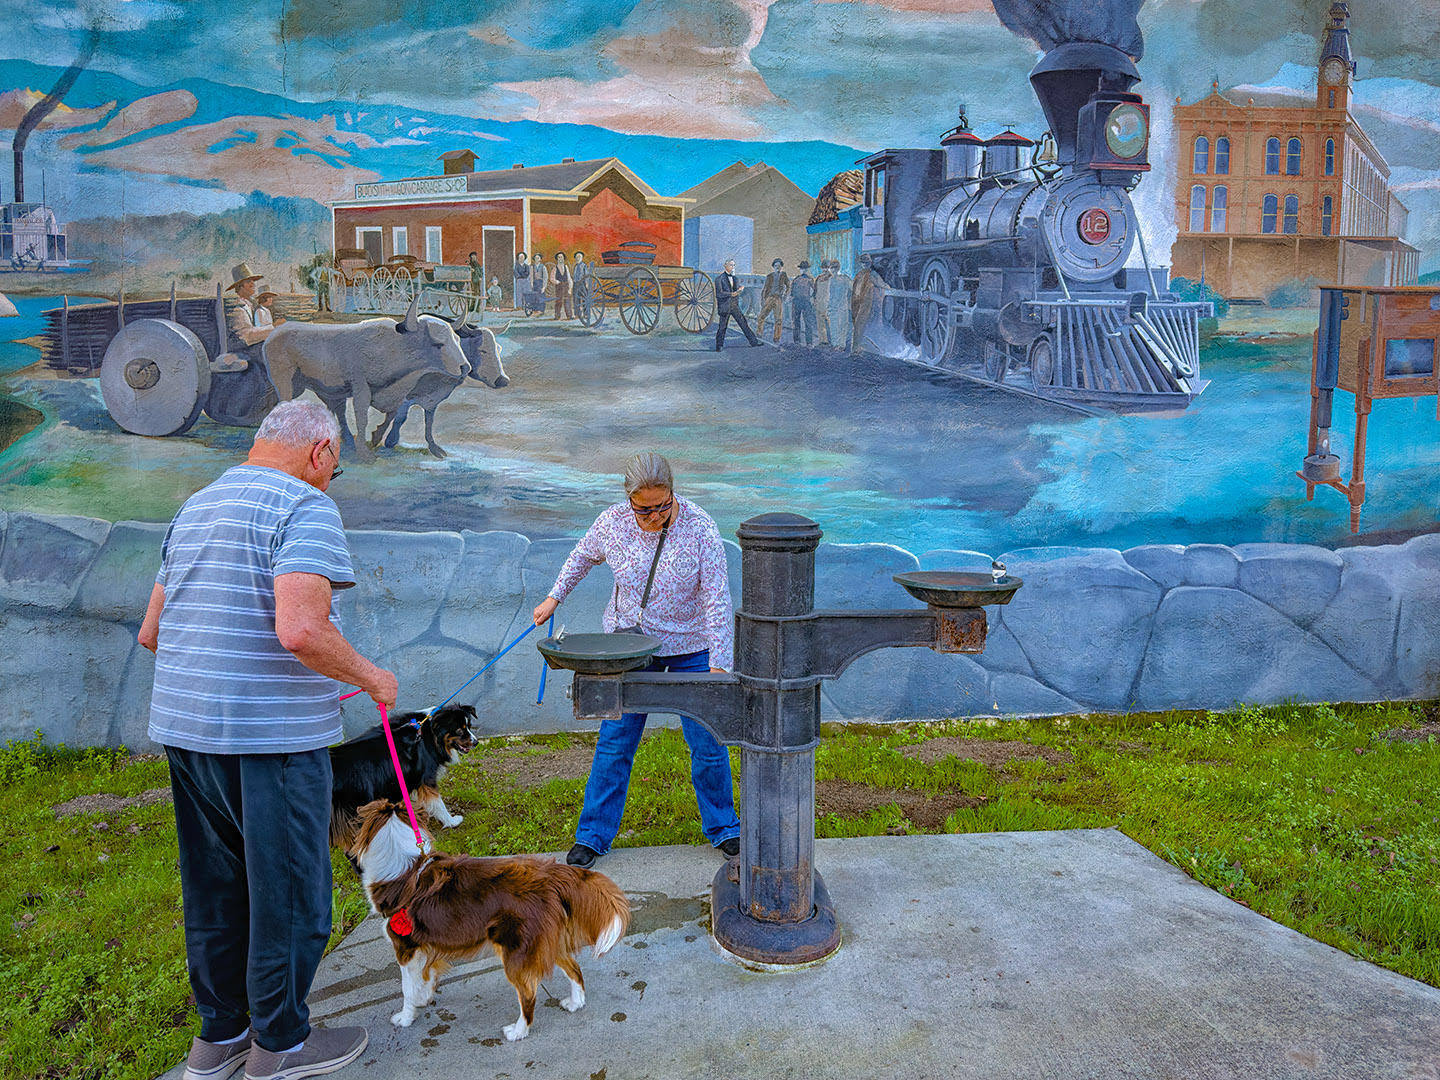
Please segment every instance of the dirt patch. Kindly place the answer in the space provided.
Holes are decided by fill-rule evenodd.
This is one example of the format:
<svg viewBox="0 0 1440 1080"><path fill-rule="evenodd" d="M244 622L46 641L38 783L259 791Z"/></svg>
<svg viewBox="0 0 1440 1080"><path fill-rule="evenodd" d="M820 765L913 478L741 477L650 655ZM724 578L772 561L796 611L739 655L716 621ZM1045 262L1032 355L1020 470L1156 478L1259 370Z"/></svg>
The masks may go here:
<svg viewBox="0 0 1440 1080"><path fill-rule="evenodd" d="M1393 729L1377 733L1374 739L1391 743L1400 742L1427 742L1433 737L1440 742L1440 720L1427 720L1414 727Z"/></svg>
<svg viewBox="0 0 1440 1080"><path fill-rule="evenodd" d="M100 794L79 796L52 807L56 817L61 818L82 814L103 813L113 813L133 808L171 802L172 796L170 788L150 789L133 796L123 797L110 794Z"/></svg>
<svg viewBox="0 0 1440 1080"><path fill-rule="evenodd" d="M951 791L931 796L915 790L882 788L844 780L821 780L815 786L817 814L835 814L841 816L859 816L892 804L898 805L905 817L919 829L937 829L943 827L946 817L956 809L978 807L986 801L982 798Z"/></svg>
<svg viewBox="0 0 1440 1080"><path fill-rule="evenodd" d="M588 776L594 752L592 747L581 745L569 746L551 750L541 750L522 743L493 750L487 754L484 768L514 789L536 789L552 781L583 779Z"/></svg>
<svg viewBox="0 0 1440 1080"><path fill-rule="evenodd" d="M1025 761L1042 760L1052 765L1073 762L1073 755L1068 752L1014 740L993 740L956 736L936 738L898 748L902 755L925 764L934 764L948 757L975 761L993 770L999 771L1010 760Z"/></svg>

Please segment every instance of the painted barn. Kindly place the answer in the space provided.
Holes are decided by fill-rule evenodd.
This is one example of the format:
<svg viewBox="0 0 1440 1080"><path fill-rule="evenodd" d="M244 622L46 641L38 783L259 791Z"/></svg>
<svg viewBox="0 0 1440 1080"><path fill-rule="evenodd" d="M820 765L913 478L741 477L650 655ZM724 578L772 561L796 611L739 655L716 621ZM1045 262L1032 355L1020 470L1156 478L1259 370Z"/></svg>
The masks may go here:
<svg viewBox="0 0 1440 1080"><path fill-rule="evenodd" d="M364 249L373 264L399 254L409 254L435 264L465 265L471 251L478 253L488 277L498 277L508 300L513 297L513 266L518 252L539 253L549 262L556 251L584 251L588 260L599 263L602 253L625 241L642 240L654 244L656 264L681 263L686 199L660 196L616 157L533 166L518 164L503 170L474 171L475 154L467 149L442 154L443 175L355 185L354 198L332 203L334 248Z"/></svg>
<svg viewBox="0 0 1440 1080"><path fill-rule="evenodd" d="M698 223L691 226L684 264L708 270L718 269L725 256L736 257L738 272L744 273L745 252L736 248L748 244L751 270L756 273L768 273L773 257L783 259L790 273L807 254L808 244L806 229L815 201L779 170L762 162L752 166L737 162L681 194L681 198L692 200L685 213ZM749 227L734 219L748 219Z"/></svg>

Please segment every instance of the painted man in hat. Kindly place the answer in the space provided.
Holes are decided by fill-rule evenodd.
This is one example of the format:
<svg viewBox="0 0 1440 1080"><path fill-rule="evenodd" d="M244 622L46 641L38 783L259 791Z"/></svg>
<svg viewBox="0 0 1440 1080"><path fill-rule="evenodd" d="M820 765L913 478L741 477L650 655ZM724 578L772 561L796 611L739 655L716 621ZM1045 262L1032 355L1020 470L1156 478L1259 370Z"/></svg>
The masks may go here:
<svg viewBox="0 0 1440 1080"><path fill-rule="evenodd" d="M822 345L832 345L831 339L829 309L831 298L831 287L835 277L834 263L827 259L821 259L821 273L815 278L815 307L818 320L817 342Z"/></svg>
<svg viewBox="0 0 1440 1080"><path fill-rule="evenodd" d="M798 265L800 272L791 282L791 310L794 342L798 344L812 345L815 343L816 315L814 303L816 292L816 281L809 275L810 262L802 259Z"/></svg>
<svg viewBox="0 0 1440 1080"><path fill-rule="evenodd" d="M757 334L763 335L767 316L773 314L774 322L774 342L779 345L783 329L783 315L784 305L790 291L790 279L783 269L783 260L776 258L772 262L772 272L766 277L762 290L761 298L762 304L756 327Z"/></svg>
<svg viewBox="0 0 1440 1080"><path fill-rule="evenodd" d="M855 278L851 300L851 326L849 351L853 353L860 348L869 322L877 311L883 299L884 290L888 287L881 275L873 268L871 256L865 254L860 257L860 269Z"/></svg>
<svg viewBox="0 0 1440 1080"><path fill-rule="evenodd" d="M228 329L230 333L232 351L239 351L264 341L273 330L273 325L260 326L256 320L256 298L257 284L263 276L251 273L247 264L242 262L232 268L232 282L225 291L233 291L240 303L231 309L228 316Z"/></svg>

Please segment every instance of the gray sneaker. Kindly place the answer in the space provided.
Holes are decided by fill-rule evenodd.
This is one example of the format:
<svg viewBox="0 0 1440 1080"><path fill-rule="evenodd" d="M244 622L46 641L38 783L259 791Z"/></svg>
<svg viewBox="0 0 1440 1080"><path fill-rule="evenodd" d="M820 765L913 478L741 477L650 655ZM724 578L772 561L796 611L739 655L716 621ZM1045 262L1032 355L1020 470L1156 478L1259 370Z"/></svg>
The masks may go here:
<svg viewBox="0 0 1440 1080"><path fill-rule="evenodd" d="M366 1047L369 1038L364 1028L357 1027L333 1028L312 1028L301 1049L290 1053L273 1053L256 1044L252 1047L244 1076L246 1080L294 1080L333 1072L354 1061Z"/></svg>
<svg viewBox="0 0 1440 1080"><path fill-rule="evenodd" d="M197 1036L193 1039L182 1080L225 1080L243 1066L252 1046L253 1032L247 1037L234 1043L218 1044L204 1041Z"/></svg>

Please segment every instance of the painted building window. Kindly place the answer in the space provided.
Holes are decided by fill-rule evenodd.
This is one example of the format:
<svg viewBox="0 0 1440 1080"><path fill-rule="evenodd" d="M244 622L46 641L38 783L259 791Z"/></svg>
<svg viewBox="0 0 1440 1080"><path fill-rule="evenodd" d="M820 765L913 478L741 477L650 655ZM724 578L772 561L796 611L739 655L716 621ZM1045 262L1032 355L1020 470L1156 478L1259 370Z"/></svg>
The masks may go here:
<svg viewBox="0 0 1440 1080"><path fill-rule="evenodd" d="M1290 138L1287 145L1287 152L1286 171L1287 175L1296 176L1300 174L1301 152L1301 141L1297 138Z"/></svg>
<svg viewBox="0 0 1440 1080"><path fill-rule="evenodd" d="M1324 174L1332 177L1335 173L1335 140L1332 138L1326 140L1325 149L1325 155Z"/></svg>
<svg viewBox="0 0 1440 1080"><path fill-rule="evenodd" d="M1322 235L1327 236L1332 235L1333 221L1333 198L1328 195L1324 197L1322 204Z"/></svg>
<svg viewBox="0 0 1440 1080"><path fill-rule="evenodd" d="M1278 175L1279 169L1280 144L1278 138L1272 137L1266 141L1265 175Z"/></svg>
<svg viewBox="0 0 1440 1080"><path fill-rule="evenodd" d="M883 167L872 169L869 175L869 189L867 193L867 205L877 208L883 206L885 190L885 171Z"/></svg>
<svg viewBox="0 0 1440 1080"><path fill-rule="evenodd" d="M1197 175L1203 175L1208 172L1209 162L1209 139L1204 136L1198 136L1194 143L1192 172Z"/></svg>
<svg viewBox="0 0 1440 1080"><path fill-rule="evenodd" d="M1227 187L1222 185L1215 188L1212 195L1211 232L1225 232L1226 224L1228 197Z"/></svg>
<svg viewBox="0 0 1440 1080"><path fill-rule="evenodd" d="M438 226L425 226L425 244L426 252L425 257L427 262L443 263L442 250L442 229Z"/></svg>
<svg viewBox="0 0 1440 1080"><path fill-rule="evenodd" d="M1203 232L1205 227L1206 192L1203 185L1194 185L1191 190L1189 232Z"/></svg>
<svg viewBox="0 0 1440 1080"><path fill-rule="evenodd" d="M1332 89L1328 93L1328 108L1335 108L1336 104L1336 91Z"/></svg>
<svg viewBox="0 0 1440 1080"><path fill-rule="evenodd" d="M1284 206L1284 213L1283 230L1285 234L1297 234L1299 230L1299 200L1297 195L1286 195Z"/></svg>
<svg viewBox="0 0 1440 1080"><path fill-rule="evenodd" d="M1214 174L1219 175L1229 175L1230 140L1226 137L1216 139L1215 146L1215 161Z"/></svg>
<svg viewBox="0 0 1440 1080"><path fill-rule="evenodd" d="M392 255L399 255L408 254L408 236L406 227L392 227Z"/></svg>
<svg viewBox="0 0 1440 1080"><path fill-rule="evenodd" d="M1277 195L1266 194L1262 202L1262 218L1261 233L1272 234L1276 232L1278 201Z"/></svg>

